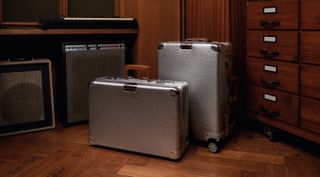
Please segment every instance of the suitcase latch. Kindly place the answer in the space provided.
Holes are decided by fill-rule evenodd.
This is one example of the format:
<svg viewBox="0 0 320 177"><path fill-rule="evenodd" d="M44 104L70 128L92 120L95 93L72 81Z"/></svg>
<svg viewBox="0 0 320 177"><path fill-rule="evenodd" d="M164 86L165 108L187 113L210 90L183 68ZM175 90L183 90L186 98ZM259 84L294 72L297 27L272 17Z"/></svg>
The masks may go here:
<svg viewBox="0 0 320 177"><path fill-rule="evenodd" d="M123 91L126 92L136 92L137 86L137 84L135 83L127 83L129 84L125 84L123 87Z"/></svg>

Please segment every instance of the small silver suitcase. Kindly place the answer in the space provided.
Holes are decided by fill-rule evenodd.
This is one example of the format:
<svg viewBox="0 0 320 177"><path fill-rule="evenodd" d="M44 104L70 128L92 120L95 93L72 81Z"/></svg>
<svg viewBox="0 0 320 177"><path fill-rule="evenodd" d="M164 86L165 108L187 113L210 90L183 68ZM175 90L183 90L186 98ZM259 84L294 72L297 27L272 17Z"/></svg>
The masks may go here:
<svg viewBox="0 0 320 177"><path fill-rule="evenodd" d="M189 99L190 129L191 137L198 140L207 141L209 150L212 152L218 152L220 147L221 140L227 136L233 126L233 122L230 121L230 105L233 99L230 93L232 78L231 45L230 43L210 42L192 42L169 42L161 44L158 51L158 75L159 79L168 79L186 81L189 85Z"/></svg>
<svg viewBox="0 0 320 177"><path fill-rule="evenodd" d="M188 84L185 82L156 80L152 81L136 79L122 79L102 77L92 81L89 87L89 121L90 135L89 139L91 144L101 146L165 157L172 159L179 159L182 155L188 144L188 121L187 94Z"/></svg>

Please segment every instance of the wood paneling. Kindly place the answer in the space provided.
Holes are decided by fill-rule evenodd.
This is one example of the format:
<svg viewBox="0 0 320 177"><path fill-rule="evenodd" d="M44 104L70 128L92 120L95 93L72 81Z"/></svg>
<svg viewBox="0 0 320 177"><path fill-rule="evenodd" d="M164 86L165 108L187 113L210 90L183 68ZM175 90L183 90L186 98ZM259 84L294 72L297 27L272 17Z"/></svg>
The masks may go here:
<svg viewBox="0 0 320 177"><path fill-rule="evenodd" d="M287 63L283 62L278 62L267 60L248 58L246 64L247 62L247 75L249 83L256 84L266 88L270 88L282 91L290 92L291 93L298 94L299 82L299 68L298 64Z"/></svg>
<svg viewBox="0 0 320 177"><path fill-rule="evenodd" d="M257 57L271 59L286 61L297 62L298 60L298 32L290 31L248 31L247 34L247 55L253 57ZM275 42L267 42L268 40L265 42L265 37L274 38L271 40L275 40ZM263 53L262 50L266 52L268 53ZM274 55L273 57L272 55L272 51Z"/></svg>
<svg viewBox="0 0 320 177"><path fill-rule="evenodd" d="M304 96L313 98L320 99L320 81L319 77L320 73L320 67L316 66L308 65L301 65L301 88L301 95Z"/></svg>
<svg viewBox="0 0 320 177"><path fill-rule="evenodd" d="M240 125L242 118L246 114L244 113L245 107L246 90L245 85L246 81L245 76L245 68L246 46L246 20L245 16L246 6L246 0L229 0L230 20L230 41L233 46L233 55L234 69L234 73L238 78L238 101L235 105L234 109L233 114L237 116L237 121Z"/></svg>
<svg viewBox="0 0 320 177"><path fill-rule="evenodd" d="M320 134L320 116L319 118L320 112L320 101L310 99L302 97L301 100L301 127L304 129L315 132Z"/></svg>
<svg viewBox="0 0 320 177"><path fill-rule="evenodd" d="M320 1L318 0L302 0L301 3L301 28L305 30L320 30L320 13L319 9L320 5Z"/></svg>
<svg viewBox="0 0 320 177"><path fill-rule="evenodd" d="M59 0L59 15L66 16L68 16L68 0Z"/></svg>
<svg viewBox="0 0 320 177"><path fill-rule="evenodd" d="M316 40L316 39L320 39L320 33L319 31L315 32L308 32L305 31L301 32L301 43L300 47L301 53L301 61L302 63L315 64L320 64L320 52L319 48L320 44L320 40Z"/></svg>
<svg viewBox="0 0 320 177"><path fill-rule="evenodd" d="M230 15L229 6L229 1L225 0L186 0L185 8L186 20L186 38L208 38L212 40L219 41L230 41L230 23L229 19Z"/></svg>
<svg viewBox="0 0 320 177"><path fill-rule="evenodd" d="M1 10L0 13L0 25L3 21L3 11ZM3 9L3 0L0 0L0 9L2 9Z"/></svg>
<svg viewBox="0 0 320 177"><path fill-rule="evenodd" d="M247 6L247 28L250 29L298 29L299 24L298 23L298 19L299 5L298 0L272 0L270 1L248 1ZM276 12L275 13L271 13L265 14L264 11L265 8L271 8L269 7L276 8ZM264 26L263 27L262 22L269 23Z"/></svg>
<svg viewBox="0 0 320 177"><path fill-rule="evenodd" d="M139 5L140 10L139 29L139 40L140 53L139 64L142 64L151 66L151 78L156 78L158 70L157 59L157 53L158 47L161 42L170 41L180 41L181 37L181 4L180 0L163 0L159 1L151 0L141 0Z"/></svg>
<svg viewBox="0 0 320 177"><path fill-rule="evenodd" d="M137 19L139 24L139 35L136 44L134 53L135 59L135 63L138 64L149 65L151 68L151 78L157 78L157 50L160 42L171 41L177 41L181 40L182 28L182 0L164 0L160 1L144 0L120 0L120 16L127 17L133 17Z"/></svg>

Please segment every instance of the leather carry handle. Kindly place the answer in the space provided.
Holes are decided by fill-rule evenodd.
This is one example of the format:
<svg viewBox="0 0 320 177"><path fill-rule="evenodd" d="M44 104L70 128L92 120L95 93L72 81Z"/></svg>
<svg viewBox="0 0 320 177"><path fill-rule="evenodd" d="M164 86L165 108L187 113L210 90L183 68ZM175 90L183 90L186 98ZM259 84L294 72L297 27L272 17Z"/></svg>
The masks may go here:
<svg viewBox="0 0 320 177"><path fill-rule="evenodd" d="M263 49L261 49L260 51L260 55L261 53L264 57L268 58L272 58L277 57L281 54L277 51L270 51Z"/></svg>
<svg viewBox="0 0 320 177"><path fill-rule="evenodd" d="M130 70L133 71L144 71L146 75L146 78L149 79L150 77L150 67L146 65L130 64L129 64L125 66L125 78L128 79L128 75Z"/></svg>
<svg viewBox="0 0 320 177"><path fill-rule="evenodd" d="M280 25L280 21L278 20L266 21L268 20L262 20L260 24L261 24L262 27L267 28L273 28Z"/></svg>
<svg viewBox="0 0 320 177"><path fill-rule="evenodd" d="M276 110L274 111L270 111L265 108L266 107L260 106L260 111L266 116L271 119L275 119L280 116L280 111Z"/></svg>
<svg viewBox="0 0 320 177"><path fill-rule="evenodd" d="M260 82L263 86L267 88L272 89L276 88L280 86L280 81L278 80L272 81L268 81L266 80L262 77L260 77Z"/></svg>

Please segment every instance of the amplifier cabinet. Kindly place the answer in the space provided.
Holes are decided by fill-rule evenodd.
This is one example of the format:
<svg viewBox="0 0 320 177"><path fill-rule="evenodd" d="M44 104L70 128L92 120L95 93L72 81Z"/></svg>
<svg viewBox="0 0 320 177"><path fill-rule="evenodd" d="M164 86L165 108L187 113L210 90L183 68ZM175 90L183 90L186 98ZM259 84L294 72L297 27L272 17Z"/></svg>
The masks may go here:
<svg viewBox="0 0 320 177"><path fill-rule="evenodd" d="M36 59L38 60L24 61L0 61L0 136L34 131L48 129L55 127L52 84L51 67L51 62L47 59Z"/></svg>
<svg viewBox="0 0 320 177"><path fill-rule="evenodd" d="M83 123L88 121L89 114L88 107L88 86L90 82L99 77L105 76L116 77L124 77L125 55L125 45L121 43L110 43L78 44L69 44L65 43L63 46L63 55L64 53L63 62L63 77L60 81L64 82L62 93L62 105L60 103L62 115L60 117L65 127L74 124Z"/></svg>
<svg viewBox="0 0 320 177"><path fill-rule="evenodd" d="M247 99L248 103L247 112L248 117L256 119L271 127L266 127L265 133L271 140L273 136L274 128L280 129L320 144L320 118L319 114L320 92L320 83L319 79L320 67L320 55L319 51L320 39L320 4L319 0L247 0L247 52L246 60L247 82Z"/></svg>

